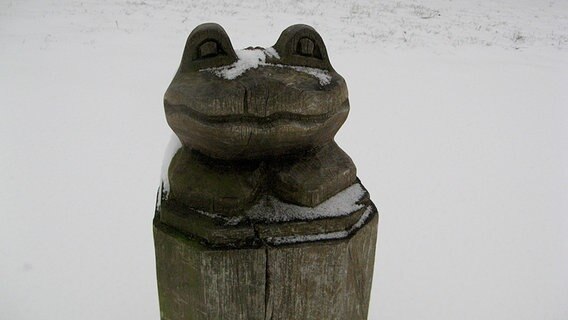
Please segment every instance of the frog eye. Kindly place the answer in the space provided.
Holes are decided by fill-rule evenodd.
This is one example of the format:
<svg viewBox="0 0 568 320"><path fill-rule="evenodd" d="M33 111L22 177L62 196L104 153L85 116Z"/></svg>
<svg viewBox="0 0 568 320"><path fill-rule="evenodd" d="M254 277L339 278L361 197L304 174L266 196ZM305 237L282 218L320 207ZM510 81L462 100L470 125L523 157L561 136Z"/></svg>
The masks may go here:
<svg viewBox="0 0 568 320"><path fill-rule="evenodd" d="M220 25L213 23L205 23L195 28L190 34L187 40L180 67L180 72L184 72L197 71L203 69L222 66L231 64L238 60L228 36L225 31Z"/></svg>
<svg viewBox="0 0 568 320"><path fill-rule="evenodd" d="M203 59L207 58L214 57L221 53L219 44L216 41L212 40L206 40L205 42L201 44L198 48L199 52L198 53L198 57L199 59Z"/></svg>
<svg viewBox="0 0 568 320"><path fill-rule="evenodd" d="M289 27L283 31L274 47L281 57L281 63L291 65L311 67L325 69L332 71L333 69L329 61L324 43L320 35L311 27L307 25L298 24Z"/></svg>
<svg viewBox="0 0 568 320"><path fill-rule="evenodd" d="M321 50L318 45L315 44L314 41L309 38L305 37L301 39L298 42L296 50L297 54L308 57L313 57L321 60L322 58Z"/></svg>

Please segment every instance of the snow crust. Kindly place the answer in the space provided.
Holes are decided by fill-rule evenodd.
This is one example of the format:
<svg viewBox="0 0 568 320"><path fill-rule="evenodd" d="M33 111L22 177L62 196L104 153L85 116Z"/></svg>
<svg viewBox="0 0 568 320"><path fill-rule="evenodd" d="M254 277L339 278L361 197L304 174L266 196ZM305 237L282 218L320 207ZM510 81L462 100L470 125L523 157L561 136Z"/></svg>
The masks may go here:
<svg viewBox="0 0 568 320"><path fill-rule="evenodd" d="M272 196L265 196L255 205L248 210L246 216L254 220L273 223L276 222L283 222L295 220L311 220L320 218L337 217L347 215L363 207L359 202L364 195L365 191L360 183L356 183L347 188L315 207L305 207L283 202Z"/></svg>
<svg viewBox="0 0 568 320"><path fill-rule="evenodd" d="M224 221L224 225L235 225L246 219L250 219L255 222L266 223L277 223L298 220L308 221L320 218L328 218L345 216L365 206L358 202L362 199L366 192L360 183L356 183L351 186L341 191L329 199L314 207L310 207L300 206L284 202L272 196L264 196L254 205L240 216L230 217L217 213L200 210L195 210L208 217Z"/></svg>
<svg viewBox="0 0 568 320"><path fill-rule="evenodd" d="M315 207L305 207L283 202L272 196L264 196L257 204L252 207L241 216L229 218L220 214L197 210L199 213L212 218L224 220L226 225L235 225L248 218L258 223L278 223L299 220L307 221L322 218L329 218L345 216L364 207L364 205L358 202L362 199L366 192L360 183L356 183L347 188ZM266 240L270 243L276 245L337 239L345 238L355 231L361 228L368 219L373 210L372 207L367 207L365 211L356 223L346 230L325 233L305 235L277 237L268 237Z"/></svg>
<svg viewBox="0 0 568 320"><path fill-rule="evenodd" d="M243 221L245 217L243 216L228 217L220 214L206 211L202 210L196 210L197 212L210 218L223 220L225 225L230 226L236 225L242 221Z"/></svg>
<svg viewBox="0 0 568 320"><path fill-rule="evenodd" d="M325 240L339 239L344 238L348 236L355 231L361 228L367 220L372 212L372 207L368 207L357 222L350 228L348 230L317 234L309 235L292 236L278 237L270 237L266 240L269 242L276 245L285 244L290 244L302 242L309 242Z"/></svg>
<svg viewBox="0 0 568 320"><path fill-rule="evenodd" d="M243 74L248 70L257 68L260 66L267 66L283 68L290 68L296 71L305 73L316 78L322 86L328 85L331 81L331 76L327 70L315 68L298 66L291 66L280 64L271 64L266 62L266 57L279 59L280 57L277 51L272 47L264 49L259 48L236 50L238 60L231 65L213 68L207 68L199 71L206 71L211 72L217 76L224 79L231 80L235 79Z"/></svg>
<svg viewBox="0 0 568 320"><path fill-rule="evenodd" d="M172 159L176 153L182 146L182 144L178 137L173 133L172 133L169 141L165 149L164 154L161 171L161 185L160 194L165 194L166 198L170 190L170 187L168 173L168 169Z"/></svg>
<svg viewBox="0 0 568 320"><path fill-rule="evenodd" d="M272 47L267 47L269 48L264 49L265 54L269 57L273 58L280 59L280 57L277 51Z"/></svg>

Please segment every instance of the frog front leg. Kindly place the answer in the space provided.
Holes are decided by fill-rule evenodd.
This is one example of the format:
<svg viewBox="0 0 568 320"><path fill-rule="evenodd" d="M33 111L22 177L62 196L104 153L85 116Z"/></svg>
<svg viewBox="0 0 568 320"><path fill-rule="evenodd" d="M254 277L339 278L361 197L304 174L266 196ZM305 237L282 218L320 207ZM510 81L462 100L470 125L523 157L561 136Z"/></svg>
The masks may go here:
<svg viewBox="0 0 568 320"><path fill-rule="evenodd" d="M284 201L303 206L314 207L327 199L356 182L356 168L351 159L336 143L332 141L324 146L296 158L290 159L283 161L274 162L272 166L273 174L273 191L277 197Z"/></svg>
<svg viewBox="0 0 568 320"><path fill-rule="evenodd" d="M253 204L257 197L258 192L265 178L265 170L263 164L256 162L242 162L237 165L231 162L216 160L185 147L179 149L172 159L168 171L170 190L168 199L195 209L207 212L230 216L237 214Z"/></svg>

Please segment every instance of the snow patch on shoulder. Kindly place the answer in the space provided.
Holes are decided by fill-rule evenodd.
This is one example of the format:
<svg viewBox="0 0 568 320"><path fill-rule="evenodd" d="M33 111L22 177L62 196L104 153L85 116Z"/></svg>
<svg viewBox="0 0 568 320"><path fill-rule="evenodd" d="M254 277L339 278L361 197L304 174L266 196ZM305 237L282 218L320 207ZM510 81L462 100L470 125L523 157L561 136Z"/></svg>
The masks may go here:
<svg viewBox="0 0 568 320"><path fill-rule="evenodd" d="M277 51L273 47L269 47L269 48L264 49L264 53L265 53L267 57L273 58L280 59L280 57Z"/></svg>
<svg viewBox="0 0 568 320"><path fill-rule="evenodd" d="M249 49L235 50L238 60L231 65L213 68L209 68L200 70L210 72L221 78L229 80L233 80L240 76L250 69L255 69L261 66L268 66L284 68L290 68L296 71L308 74L319 80L320 85L324 86L331 83L331 76L329 71L321 69L301 66L292 66L280 64L272 64L266 62L266 58L273 58L280 59L278 52L272 47L262 49Z"/></svg>
<svg viewBox="0 0 568 320"><path fill-rule="evenodd" d="M162 164L161 173L161 194L165 194L167 198L167 194L170 192L170 187L168 175L168 169L170 165L171 161L178 150L182 147L182 143L176 135L172 133L168 144L165 150Z"/></svg>
<svg viewBox="0 0 568 320"><path fill-rule="evenodd" d="M276 198L271 196L265 196L255 205L249 209L246 215L252 219L267 222L283 222L295 220L311 220L321 218L337 217L348 215L364 207L359 202L366 193L360 183L356 183L315 207L305 207L283 202Z"/></svg>

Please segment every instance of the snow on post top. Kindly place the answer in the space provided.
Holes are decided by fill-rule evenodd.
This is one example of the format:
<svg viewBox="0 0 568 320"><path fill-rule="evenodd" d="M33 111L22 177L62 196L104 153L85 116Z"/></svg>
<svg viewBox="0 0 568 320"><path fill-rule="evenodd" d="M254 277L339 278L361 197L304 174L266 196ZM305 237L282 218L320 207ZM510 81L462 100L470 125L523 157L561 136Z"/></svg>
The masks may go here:
<svg viewBox="0 0 568 320"><path fill-rule="evenodd" d="M348 215L364 207L360 202L366 192L360 183L356 183L341 191L329 199L314 207L310 207L300 206L284 202L270 195L265 196L255 205L249 209L246 215L254 220L271 223L298 220L311 220L321 218L328 218Z"/></svg>

